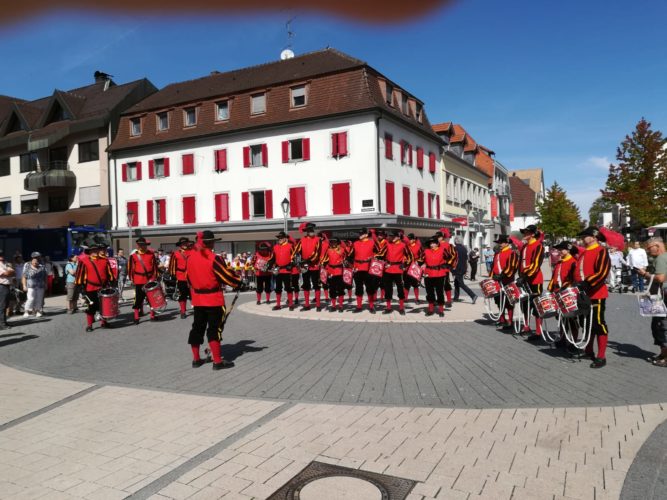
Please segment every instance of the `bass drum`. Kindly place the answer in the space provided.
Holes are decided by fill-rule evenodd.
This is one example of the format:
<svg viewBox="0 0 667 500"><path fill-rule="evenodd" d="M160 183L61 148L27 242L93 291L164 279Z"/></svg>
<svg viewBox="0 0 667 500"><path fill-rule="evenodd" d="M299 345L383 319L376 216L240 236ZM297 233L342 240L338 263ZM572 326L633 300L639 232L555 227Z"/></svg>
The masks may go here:
<svg viewBox="0 0 667 500"><path fill-rule="evenodd" d="M164 311L167 305L167 301L161 286L157 281L151 281L145 284L143 288L150 307L152 311L160 312Z"/></svg>
<svg viewBox="0 0 667 500"><path fill-rule="evenodd" d="M119 297L118 290L114 288L105 288L98 292L100 303L100 314L104 320L112 319L118 316L119 312Z"/></svg>

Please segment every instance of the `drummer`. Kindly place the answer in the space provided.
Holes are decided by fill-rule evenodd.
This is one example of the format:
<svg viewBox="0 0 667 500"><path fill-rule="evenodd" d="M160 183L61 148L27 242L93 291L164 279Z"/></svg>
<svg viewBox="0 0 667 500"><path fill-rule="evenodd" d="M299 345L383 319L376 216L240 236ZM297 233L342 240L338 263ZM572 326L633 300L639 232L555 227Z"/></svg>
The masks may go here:
<svg viewBox="0 0 667 500"><path fill-rule="evenodd" d="M135 298L133 306L134 312L134 324L139 324L139 318L143 313L143 304L146 297L144 286L148 283L157 280L158 264L157 255L147 246L151 243L142 236L136 240L137 251L133 252L128 260L128 275L135 287ZM155 313L151 308L150 313L151 322L157 320Z"/></svg>
<svg viewBox="0 0 667 500"><path fill-rule="evenodd" d="M188 286L186 269L187 259L191 253L194 242L186 237L180 237L173 252L169 260L169 267L168 271L171 276L176 279L177 284L179 308L180 312L180 319L186 319L186 309L187 301L190 297L190 291Z"/></svg>
<svg viewBox="0 0 667 500"><path fill-rule="evenodd" d="M554 293L571 286L574 284L578 250L576 245L567 241L562 242L552 247L559 252L560 259L555 265L552 272L552 276L547 288L549 292ZM578 321L574 318L567 319L574 340L578 340Z"/></svg>
<svg viewBox="0 0 667 500"><path fill-rule="evenodd" d="M96 313L100 311L100 302L99 293L103 288L107 288L113 280L113 274L108 260L103 253L106 248L106 243L100 242L92 242L87 245L89 250L89 254L88 258L79 260L79 262L76 273L75 283L82 288L82 294L85 298L88 305L86 312L87 325L85 331L92 332ZM108 328L109 326L105 319L101 319L101 328Z"/></svg>
<svg viewBox="0 0 667 500"><path fill-rule="evenodd" d="M498 249L494 256L492 267L492 278L497 281L503 286L507 285L513 282L519 263L517 254L512 248L510 238L506 235L499 235L497 240L493 241L498 245ZM509 301L505 301L503 310L501 311L501 315L496 325L499 328L510 327L513 321L514 307ZM496 304L500 305L500 295L494 299Z"/></svg>

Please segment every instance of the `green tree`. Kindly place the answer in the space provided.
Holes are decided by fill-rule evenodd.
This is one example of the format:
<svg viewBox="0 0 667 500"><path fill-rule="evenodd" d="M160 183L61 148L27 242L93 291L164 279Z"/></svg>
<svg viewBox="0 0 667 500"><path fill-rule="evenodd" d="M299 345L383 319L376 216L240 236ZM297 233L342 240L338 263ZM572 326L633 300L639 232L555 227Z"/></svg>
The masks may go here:
<svg viewBox="0 0 667 500"><path fill-rule="evenodd" d="M664 149L667 142L660 131L653 131L649 122L642 118L637 124L631 136L627 136L618 148L616 158L619 164L610 166L605 188L602 192L603 197L614 203L626 206L634 223L645 227L664 222L667 218L667 156Z"/></svg>
<svg viewBox="0 0 667 500"><path fill-rule="evenodd" d="M589 210L589 219L592 225L597 225L599 218L600 214L611 211L615 204L602 196L596 199L591 206Z"/></svg>
<svg viewBox="0 0 667 500"><path fill-rule="evenodd" d="M562 187L555 181L547 191L543 201L537 207L537 211L541 219L540 228L548 237L554 241L565 237L574 237L581 229L581 221L579 209L567 196Z"/></svg>

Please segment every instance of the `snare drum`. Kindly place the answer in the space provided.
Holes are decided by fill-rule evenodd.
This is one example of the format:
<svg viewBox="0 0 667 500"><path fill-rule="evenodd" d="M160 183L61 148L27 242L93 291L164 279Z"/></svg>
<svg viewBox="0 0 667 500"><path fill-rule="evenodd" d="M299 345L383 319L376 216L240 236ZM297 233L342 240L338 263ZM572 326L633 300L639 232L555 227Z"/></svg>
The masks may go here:
<svg viewBox="0 0 667 500"><path fill-rule="evenodd" d="M343 276L343 281L345 285L352 285L353 281L353 274L352 269L348 268L344 268L343 271L342 278Z"/></svg>
<svg viewBox="0 0 667 500"><path fill-rule="evenodd" d="M576 317L584 313L585 311L580 310L579 303L579 297L580 293L578 288L574 287L568 287L561 290L556 293L556 298L558 306L563 316L567 318L571 318Z"/></svg>
<svg viewBox="0 0 667 500"><path fill-rule="evenodd" d="M151 309L151 310L160 312L164 310L167 305L166 298L163 291L161 285L156 281L150 281L144 285L143 289L146 295L147 300Z"/></svg>
<svg viewBox="0 0 667 500"><path fill-rule="evenodd" d="M104 320L112 319L118 316L119 312L119 297L118 290L114 288L104 288L98 292L100 303L100 314Z"/></svg>
<svg viewBox="0 0 667 500"><path fill-rule="evenodd" d="M421 266L415 261L413 261L408 268L407 272L408 276L412 277L414 279L419 282L421 280L422 276L422 271L423 273Z"/></svg>
<svg viewBox="0 0 667 500"><path fill-rule="evenodd" d="M543 318L547 318L556 316L559 310L558 304L555 296L553 293L546 291L541 296L534 298L534 303L539 317Z"/></svg>
<svg viewBox="0 0 667 500"><path fill-rule="evenodd" d="M322 284L326 285L328 280L328 275L324 267L323 267L321 268L320 269L320 274L319 272L320 278L320 280Z"/></svg>
<svg viewBox="0 0 667 500"><path fill-rule="evenodd" d="M504 286L504 291L507 298L508 303L512 306L520 302L529 298L529 294L524 288L519 286L514 282Z"/></svg>
<svg viewBox="0 0 667 500"><path fill-rule="evenodd" d="M256 258L255 263L255 269L258 271L263 272L267 272L269 263L268 259L262 257L258 255Z"/></svg>
<svg viewBox="0 0 667 500"><path fill-rule="evenodd" d="M497 281L493 279L486 279L479 282L483 293L486 298L492 298L498 296L501 292L501 284Z"/></svg>
<svg viewBox="0 0 667 500"><path fill-rule="evenodd" d="M385 263L383 261L375 259L371 259L369 266L369 272L368 270L369 275L374 276L380 278L383 276Z"/></svg>

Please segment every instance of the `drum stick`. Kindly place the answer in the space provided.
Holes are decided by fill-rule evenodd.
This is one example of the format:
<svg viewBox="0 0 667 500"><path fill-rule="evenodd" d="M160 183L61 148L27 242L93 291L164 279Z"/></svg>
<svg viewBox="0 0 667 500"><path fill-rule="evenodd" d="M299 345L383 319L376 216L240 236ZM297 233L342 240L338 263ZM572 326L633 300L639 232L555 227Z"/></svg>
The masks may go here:
<svg viewBox="0 0 667 500"><path fill-rule="evenodd" d="M224 327L229 316L234 308L234 306L239 297L240 293L240 289L238 290L237 290L233 300L223 319L221 326L222 327Z"/></svg>

